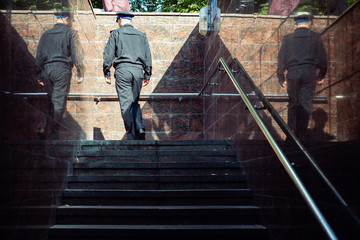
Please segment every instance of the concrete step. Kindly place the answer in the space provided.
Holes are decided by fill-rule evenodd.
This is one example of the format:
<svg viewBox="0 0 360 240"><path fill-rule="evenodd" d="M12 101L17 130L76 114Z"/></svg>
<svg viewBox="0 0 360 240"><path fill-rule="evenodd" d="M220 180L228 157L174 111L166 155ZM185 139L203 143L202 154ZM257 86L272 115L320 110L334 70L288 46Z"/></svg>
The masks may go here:
<svg viewBox="0 0 360 240"><path fill-rule="evenodd" d="M181 175L177 176L165 175L143 175L131 176L127 175L123 176L116 175L110 176L68 176L68 188L106 189L196 189L203 188L207 189L222 188L246 188L246 176L238 174L236 175L212 175L211 174L202 176L198 175Z"/></svg>
<svg viewBox="0 0 360 240"><path fill-rule="evenodd" d="M230 175L241 174L240 162L191 162L155 163L157 162L150 163L128 162L129 163L124 162L94 161L93 162L75 163L73 165L73 176L102 175L120 175L124 176L129 175L133 176L148 175L171 175L175 176L184 175L197 175L201 176L206 175Z"/></svg>
<svg viewBox="0 0 360 240"><path fill-rule="evenodd" d="M105 150L100 150L93 149L89 150L81 150L76 152L76 157L96 157L100 156L107 157L128 157L148 155L151 156L176 156L180 157L185 156L205 156L209 157L216 156L236 156L236 152L232 150L211 151L203 150L185 150L187 149L179 150L109 150L111 151Z"/></svg>
<svg viewBox="0 0 360 240"><path fill-rule="evenodd" d="M231 142L226 140L197 140L175 141L153 141L149 140L145 141L126 141L109 140L105 141L97 140L92 141L80 141L79 146L79 150L95 150L99 151L110 150L170 150L181 150L186 149L191 150L214 150L212 151L221 150L226 150L231 148Z"/></svg>
<svg viewBox="0 0 360 240"><path fill-rule="evenodd" d="M58 207L56 212L57 216L56 224L89 224L104 225L109 224L124 225L161 225L183 225L210 224L214 225L235 224L259 224L259 209L254 206L194 206L185 205L187 206L64 206Z"/></svg>
<svg viewBox="0 0 360 240"><path fill-rule="evenodd" d="M139 168L146 168L167 169L179 169L177 168L186 169L216 169L241 168L241 162L213 161L205 162L181 162L159 163L154 163L120 162L116 162L98 161L96 162L78 163L74 163L73 166L75 168L82 168L86 169L99 168L107 169L114 168L124 168L128 169Z"/></svg>
<svg viewBox="0 0 360 240"><path fill-rule="evenodd" d="M163 205L167 206L190 205L252 205L252 192L248 189L204 189L170 190L133 190L111 189L66 189L63 193L63 197L62 204L66 205L88 205L111 206L145 206L159 206Z"/></svg>
<svg viewBox="0 0 360 240"><path fill-rule="evenodd" d="M50 239L53 240L63 239L70 240L74 239L78 240L87 239L167 239L187 239L191 240L200 239L262 239L266 239L266 228L260 225L250 225L242 224L240 225L55 225L50 228Z"/></svg>
<svg viewBox="0 0 360 240"><path fill-rule="evenodd" d="M210 158L212 161L217 162L221 161L226 162L232 162L236 161L236 155L231 154L225 155L218 154L210 156L208 155L178 155L174 151L173 155L156 155L156 153L144 152L143 154L133 153L104 153L106 154L100 153L94 153L94 156L89 152L87 156L81 155L83 156L76 156L74 162L76 163L99 162L103 161L112 162L123 162L146 163L164 163L169 162L167 163L176 162L208 162Z"/></svg>

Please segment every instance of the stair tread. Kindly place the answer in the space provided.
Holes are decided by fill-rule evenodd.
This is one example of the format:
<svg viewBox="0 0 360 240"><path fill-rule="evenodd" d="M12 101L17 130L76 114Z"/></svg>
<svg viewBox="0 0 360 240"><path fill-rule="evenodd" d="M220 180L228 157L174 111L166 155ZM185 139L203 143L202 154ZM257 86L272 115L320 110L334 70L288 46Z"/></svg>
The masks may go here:
<svg viewBox="0 0 360 240"><path fill-rule="evenodd" d="M213 174L203 175L138 175L134 176L124 175L118 175L96 176L90 175L72 176L68 176L68 181L89 181L104 182L125 181L123 180L130 181L143 181L148 180L153 181L176 180L180 179L184 180L188 179L189 180L208 180L206 181L215 180L219 180L223 181L227 179L235 180L245 180L245 174ZM213 179L209 179L210 176Z"/></svg>
<svg viewBox="0 0 360 240"><path fill-rule="evenodd" d="M198 206L194 205L172 206L114 206L99 206L91 205L87 206L81 205L72 205L70 206L65 205L57 207L60 209L85 209L106 210L112 210L133 209L146 209L154 210L181 209L206 209L204 210L211 209L259 209L259 207L251 205L229 205L223 206L219 205L219 206L210 205L206 206L207 205Z"/></svg>
<svg viewBox="0 0 360 240"><path fill-rule="evenodd" d="M81 140L80 143L81 146L88 145L133 145L137 146L146 145L160 146L169 145L191 145L189 146L198 145L231 145L231 141L229 140L144 140L140 141L120 140L105 140L107 141L101 140Z"/></svg>
<svg viewBox="0 0 360 240"><path fill-rule="evenodd" d="M109 161L94 161L96 162L73 163L73 167L77 169L83 168L87 169L100 168L104 169L119 168L139 168L144 169L148 168L152 169L155 168L159 169L176 168L195 168L193 169L200 168L217 168L215 169L222 168L241 168L241 162L227 161L205 162L163 162L155 163L157 162L152 163L134 162L124 162L116 163Z"/></svg>
<svg viewBox="0 0 360 240"><path fill-rule="evenodd" d="M196 192L200 193L209 192L251 192L251 190L249 189L170 189L162 190L164 189L157 190L137 189L133 190L123 189L85 189L81 188L83 189L65 189L64 192L117 192L121 193L126 192L136 193L137 192L141 193L146 192L150 193L155 192L163 192L178 193L176 192L182 193L186 192L187 193L192 193Z"/></svg>
<svg viewBox="0 0 360 240"><path fill-rule="evenodd" d="M144 156L142 155L149 156L236 156L236 152L233 150L202 150L198 151L188 150L100 150L102 151L96 150L78 150L75 154L79 157L87 157L91 156L95 157L104 156Z"/></svg>
<svg viewBox="0 0 360 240"><path fill-rule="evenodd" d="M102 230L111 229L148 229L152 230L157 229L161 230L162 229L170 229L168 230L175 229L266 229L264 226L255 224L228 225L74 225L68 224L64 225L60 224L58 225L54 225L49 228L52 229L94 229L92 230L99 229L104 229Z"/></svg>
<svg viewBox="0 0 360 240"><path fill-rule="evenodd" d="M171 199L184 199L186 198L210 200L223 199L227 198L230 199L235 199L252 198L252 191L246 188L242 189L236 188L238 189L233 188L231 189L221 189L223 190L215 189L180 189L176 190L168 189L102 189L65 189L63 192L63 198L85 198L90 199L94 198L99 199L156 199L160 200Z"/></svg>

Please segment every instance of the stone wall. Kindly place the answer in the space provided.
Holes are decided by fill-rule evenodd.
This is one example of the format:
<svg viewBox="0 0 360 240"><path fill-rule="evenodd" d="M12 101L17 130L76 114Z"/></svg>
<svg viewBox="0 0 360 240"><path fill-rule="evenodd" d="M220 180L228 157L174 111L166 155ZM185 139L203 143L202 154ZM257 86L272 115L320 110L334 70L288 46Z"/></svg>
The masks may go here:
<svg viewBox="0 0 360 240"><path fill-rule="evenodd" d="M359 3L356 3L337 19L332 16L323 17L315 16L313 29L317 32L321 33L328 57L328 71L323 85L318 85L316 90L312 113L308 128L313 141L345 141L359 139L360 130L359 125L358 100L359 86L358 82L359 75L358 46L359 38L357 33L359 29L358 19ZM293 19L279 16L259 16L232 14L222 14L220 33L216 36L212 35L206 39L205 60L205 78L206 82L216 70L219 60L222 56L231 68L236 68L233 59L237 58L252 78L257 86L266 94L282 95L287 94L285 89L280 87L275 71L277 66L277 55L283 37L294 30ZM245 108L243 101L238 97L218 96L224 93L236 93L232 83L225 74L219 72L211 78L209 86L206 90L208 97L206 98L204 108L205 113L204 128L206 138L213 139L229 138L234 139L263 139L263 135L258 128L249 113ZM284 139L284 135L272 118L265 111L259 113L263 118L267 126L276 139ZM287 123L287 99L280 97L274 97L269 99L271 103ZM246 83L243 83L246 90Z"/></svg>
<svg viewBox="0 0 360 240"><path fill-rule="evenodd" d="M220 34L205 38L198 34L198 14L159 13L138 13L133 22L134 26L148 35L153 59L153 76L149 85L143 89L140 103L145 119L147 139L181 139L224 138L261 139L262 136L238 97L215 97L212 93L237 93L225 75L219 74L213 76L205 97L155 97L150 94L173 93L197 93L217 68L221 56L231 65L235 64L230 61L236 57L265 94L286 94L285 90L281 88L275 75L277 53L283 36L293 31L293 21L284 17L231 14L222 14ZM110 13L98 13L95 20L90 11L80 11L76 14L77 22L74 27L78 30L85 53L86 70L84 83L79 85L73 80L71 87L71 94L83 94L83 97L70 97L63 123L62 139L124 139L125 132L116 95L114 84L110 85L105 84L102 74L102 52L112 29L117 28L114 15ZM317 95L326 97L327 101L314 101L314 112L326 119L320 131L323 137L340 140L353 139L354 129L358 120L354 111L341 114L336 112L350 109L342 107L342 103L355 107L356 98L340 98L340 93L335 93L333 85L344 86L349 83L348 79L356 78L356 53L351 59L342 54L337 54L344 45L339 41L353 42L354 50L350 48L345 52L353 53L357 52L355 34L346 38L339 38L335 41L333 36L345 35L338 32L343 31L339 21L338 26L328 30L323 34L324 41L329 57L329 72L326 77L325 84L317 89ZM56 20L50 11L39 11L35 12L13 11L11 15L11 24L27 53L19 62L14 56L11 60L27 68L20 68L8 61L4 61L9 70L4 76L3 80L13 73L17 73L16 78L21 78L21 72L32 72L33 64L21 63L35 57L38 42L42 33L53 26ZM13 76L14 81L3 81L4 90L9 89L20 92L36 92L41 91L33 79L21 85ZM315 31L321 32L334 21L335 17L315 17ZM277 98L271 102L285 120L287 119L287 99ZM277 138L284 138L278 127L264 111L262 115L267 121L271 130ZM317 121L320 116L316 116L309 122L309 128L318 131ZM354 74L337 70L344 65L346 59L348 69L354 69ZM102 98L100 102L94 101L95 97L107 94L112 96ZM351 16L356 23L356 14L347 14L343 21ZM36 129L38 122L32 121L31 129ZM356 96L355 90L344 95ZM346 29L352 28L349 24Z"/></svg>
<svg viewBox="0 0 360 240"><path fill-rule="evenodd" d="M151 49L153 64L153 73L150 83L141 92L142 96L147 96L153 93L157 94L182 93L198 93L203 83L203 40L198 31L198 14L166 14L138 13L133 20L133 26L147 35ZM142 97L140 102L146 127L146 139L203 139L203 117L202 100L198 98L184 98L163 97ZM116 94L114 85L106 85L103 78L102 69L102 52L107 41L111 30L117 28L114 14L106 13L97 14L97 37L96 41L97 53L91 61L92 69L98 70L91 74L88 84L93 87L95 93ZM120 113L119 101L108 101L93 104L93 126L99 130L95 138L116 139L123 139L125 131Z"/></svg>
<svg viewBox="0 0 360 240"><path fill-rule="evenodd" d="M202 102L201 98L178 97L148 97L152 93L160 94L179 93L198 93L203 83L203 39L198 33L198 14L143 14L137 14L133 21L134 27L145 33L149 40L153 62L153 74L150 84L142 90L142 97L140 102L145 122L147 139L203 139L203 115ZM102 53L111 31L118 27L113 13L100 13L94 18L89 18L92 12L78 11L75 17L74 29L78 30L85 55L85 79L82 84L78 85L74 74L67 106L67 111L64 116L61 139L74 139L74 134L82 139L124 139L125 132L114 85L114 78L112 86L105 84L102 72ZM36 54L37 45L42 33L52 27L56 21L52 11L39 11L35 12L13 11L11 15L11 24L22 39L29 52L29 55L33 60ZM40 92L38 85L36 89L24 87L16 92ZM101 103L93 100L103 95ZM33 72L34 64L26 70Z"/></svg>
<svg viewBox="0 0 360 240"><path fill-rule="evenodd" d="M327 42L331 42L329 50L330 57L333 65L329 74L329 86L323 90L330 96L331 113L329 119L332 120L337 139L341 141L359 140L360 136L360 119L359 108L360 84L359 80L360 76L360 51L359 44L360 38L359 36L360 26L359 22L360 18L360 3L357 2L341 16L323 33L323 37Z"/></svg>
<svg viewBox="0 0 360 240"><path fill-rule="evenodd" d="M20 10L10 12L2 11L1 15L3 19L2 23L4 26L2 30L4 38L1 43L5 50L2 55L2 59L4 63L1 73L4 77L1 80L1 90L11 93L30 93L30 96L24 97L18 96L16 101L22 101L24 105L29 105L18 112L16 119L21 122L26 120L27 124L20 123L16 121L11 121L2 126L8 129L13 128L17 130L13 132L8 131L4 131L10 138L18 140L27 139L37 139L36 132L44 117L47 101L45 96L40 94L45 94L45 88L40 86L37 82L37 76L35 76L35 60L38 43L43 32L53 27L57 20L52 11L24 11ZM64 120L61 124L61 139L72 139L85 138L88 124L79 122L80 116L88 112L90 108L86 108L76 105L76 103L69 101L67 106L69 111L64 114ZM93 53L86 49L95 49L94 35L95 31L94 17L90 11L81 10L76 16L76 23L74 27L79 32L86 59ZM72 91L87 91L89 87L84 84L80 85L76 84L75 73L73 76L71 87ZM1 114L4 116L10 114L16 114L19 104L8 109L4 108ZM70 112L76 112L78 116L71 115ZM27 113L33 115L27 120ZM87 62L85 68L89 69Z"/></svg>
<svg viewBox="0 0 360 240"><path fill-rule="evenodd" d="M287 105L286 90L280 86L276 75L277 61L277 55L283 37L294 30L293 19L279 16L262 16L231 14L222 14L221 29L219 35L207 37L205 53L205 79L211 82L206 90L209 96L205 101L205 138L214 139L228 138L233 139L263 139L263 135L253 120L240 97L218 96L227 93L237 93L232 83L226 75L219 71L210 79L219 64L219 59L222 57L232 69L236 70L234 58L237 58L258 87L265 94L276 95L269 100L286 123L287 119ZM263 111L259 113L276 139L283 139L285 136L267 112ZM335 17L314 17L314 30L319 33L334 21ZM314 101L313 109L320 109L327 114L331 113L329 101ZM328 74L323 85L318 87L316 96L328 98L327 90L318 92L322 89L327 89L330 84ZM336 126L331 125L332 121L327 121L323 129L327 133L336 135ZM243 86L248 94L253 92L245 81ZM331 41L325 42L327 52L330 52ZM314 121L309 122L309 128L314 128ZM329 68L332 68L333 59L330 59ZM262 105L253 99L253 104Z"/></svg>

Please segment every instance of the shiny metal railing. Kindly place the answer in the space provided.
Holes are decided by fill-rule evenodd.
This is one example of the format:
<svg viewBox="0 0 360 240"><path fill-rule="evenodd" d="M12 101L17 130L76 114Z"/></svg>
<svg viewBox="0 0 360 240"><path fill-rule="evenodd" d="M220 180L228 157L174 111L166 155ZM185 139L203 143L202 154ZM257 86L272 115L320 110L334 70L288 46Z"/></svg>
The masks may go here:
<svg viewBox="0 0 360 240"><path fill-rule="evenodd" d="M157 99L178 98L179 101L189 98L206 97L211 95L202 94L202 92L196 93L144 93L140 94L140 100L151 99ZM115 93L68 93L68 98L76 98L89 100L93 100L97 102L112 100L118 100L118 95ZM25 93L16 93L0 90L2 94L6 95L10 95L24 98L28 98L43 97L47 96L47 93L43 92ZM281 100L286 101L289 99L289 95L285 94L263 94L269 101L274 100ZM240 97L239 93L212 93L211 96L224 97ZM315 96L314 99L323 102L327 102L327 96ZM251 98L258 97L255 93L250 93L246 95Z"/></svg>
<svg viewBox="0 0 360 240"><path fill-rule="evenodd" d="M288 100L289 98L288 94L263 94L263 96L267 99L271 99ZM211 96L231 97L240 97L240 94L236 93L212 93ZM316 101L320 101L327 102L328 98L329 97L323 96L314 96L313 100L314 99ZM251 98L258 98L258 95L254 93L248 93L247 96Z"/></svg>
<svg viewBox="0 0 360 240"><path fill-rule="evenodd" d="M119 96L115 93L69 93L67 94L68 98L78 98L82 99L93 100L97 102L100 102L106 100L117 100ZM191 98L200 96L199 95L199 93L149 93L147 94L145 93L141 94L140 93L140 98L143 99L152 99L157 98L155 99L172 98L178 98L180 101L186 98ZM0 90L1 93L5 95L9 95L14 96L25 98L44 97L48 94L44 92L28 93L16 93Z"/></svg>
<svg viewBox="0 0 360 240"><path fill-rule="evenodd" d="M234 76L231 69L227 65L224 59L220 57L220 62L229 77L237 90L241 96L242 99L246 105L257 124L260 128L269 143L285 169L296 186L318 221L325 232L330 239L338 239L334 232L323 215L311 196L289 162L287 158L273 137L256 110L252 105L249 99Z"/></svg>
<svg viewBox="0 0 360 240"><path fill-rule="evenodd" d="M203 92L193 93L144 93L140 94L140 99L144 100L147 99L155 99L174 98L178 98L180 101L184 99L190 98L205 97L210 96L202 93ZM109 100L118 100L118 95L114 93L68 93L68 98L77 98L91 100L98 102ZM24 93L16 93L5 91L0 90L4 95L10 95L25 98L44 97L48 94L44 92ZM286 94L263 94L269 101L274 100L279 100L288 101L288 95ZM238 93L233 94L227 93L212 93L211 96L215 96L222 97L241 97ZM322 101L323 102L327 102L328 98L325 96L314 96L314 100ZM246 96L253 98L258 97L255 93L251 93Z"/></svg>

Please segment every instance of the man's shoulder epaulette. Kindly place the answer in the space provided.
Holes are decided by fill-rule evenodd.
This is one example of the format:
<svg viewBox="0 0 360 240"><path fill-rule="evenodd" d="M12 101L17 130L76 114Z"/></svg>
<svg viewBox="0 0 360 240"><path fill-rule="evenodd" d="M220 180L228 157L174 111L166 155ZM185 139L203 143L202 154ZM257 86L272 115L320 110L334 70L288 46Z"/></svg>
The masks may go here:
<svg viewBox="0 0 360 240"><path fill-rule="evenodd" d="M117 31L121 30L121 28L117 28L117 29L110 30L110 33L115 32L119 32Z"/></svg>

